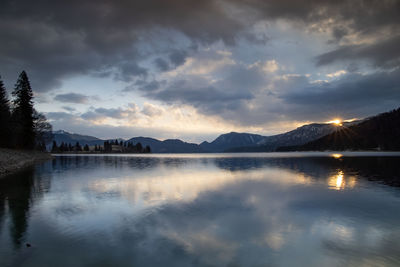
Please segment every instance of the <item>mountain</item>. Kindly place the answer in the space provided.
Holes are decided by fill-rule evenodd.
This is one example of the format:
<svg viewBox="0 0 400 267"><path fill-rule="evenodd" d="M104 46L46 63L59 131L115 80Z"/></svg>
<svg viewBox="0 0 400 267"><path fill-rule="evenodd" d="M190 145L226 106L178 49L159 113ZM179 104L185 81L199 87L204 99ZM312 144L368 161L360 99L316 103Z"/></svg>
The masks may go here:
<svg viewBox="0 0 400 267"><path fill-rule="evenodd" d="M287 146L277 149L280 151L291 151L332 150L340 151L345 150L400 150L400 107L399 109L377 115L377 116L369 118L357 124L348 127L344 125L332 133L318 139L299 146Z"/></svg>
<svg viewBox="0 0 400 267"><path fill-rule="evenodd" d="M231 148L235 147L239 147L252 146L256 145L263 140L265 136L254 134L244 133L230 132L232 133L223 134L210 143L205 141L200 144L201 149L208 152L223 152Z"/></svg>
<svg viewBox="0 0 400 267"><path fill-rule="evenodd" d="M70 143L73 145L77 142L79 142L81 146L82 145L88 144L89 145L103 145L103 144L105 140L102 140L98 138L91 136L83 135L72 133L67 132L63 130L58 130L60 131L54 131L53 134L53 140L57 142L59 146L62 142L66 143Z"/></svg>
<svg viewBox="0 0 400 267"><path fill-rule="evenodd" d="M132 142L135 144L139 142L144 146L150 146L152 152L155 153L199 153L204 152L198 144L184 142L178 139L169 139L162 141L155 139L147 137L135 137L128 140L128 142Z"/></svg>
<svg viewBox="0 0 400 267"><path fill-rule="evenodd" d="M193 153L216 152L265 152L272 151L281 146L291 146L300 145L319 138L330 133L334 132L337 127L331 124L315 124L305 125L294 130L286 133L270 136L264 136L256 134L246 133L241 133L233 132L221 135L211 142L204 141L199 145L192 143L188 143L178 139L169 139L162 141L148 137L134 137L126 141L122 139L118 139L118 141L132 142L134 144L141 143L143 147L149 145L153 153ZM62 130L54 132L54 139L58 145L62 142L74 144L78 141L82 146L87 144L90 146L99 145L103 145L104 140L91 136L70 133Z"/></svg>
<svg viewBox="0 0 400 267"><path fill-rule="evenodd" d="M263 138L255 143L246 146L240 145L232 146L225 151L229 152L268 152L275 151L278 147L285 146L292 146L304 144L317 139L333 132L339 127L335 125L326 123L324 124L318 123L311 124L305 125L294 130L284 133L276 135L263 137ZM349 126L358 122L346 122L342 125L346 125Z"/></svg>

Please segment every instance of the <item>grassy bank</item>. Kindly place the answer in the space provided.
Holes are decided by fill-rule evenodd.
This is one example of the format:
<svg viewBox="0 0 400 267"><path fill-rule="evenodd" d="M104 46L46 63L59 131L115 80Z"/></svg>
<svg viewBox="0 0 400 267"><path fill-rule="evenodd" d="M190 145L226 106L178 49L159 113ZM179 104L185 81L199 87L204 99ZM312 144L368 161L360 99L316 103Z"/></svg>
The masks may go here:
<svg viewBox="0 0 400 267"><path fill-rule="evenodd" d="M8 174L38 162L50 159L52 157L49 153L36 151L25 151L9 149L0 149L0 177Z"/></svg>

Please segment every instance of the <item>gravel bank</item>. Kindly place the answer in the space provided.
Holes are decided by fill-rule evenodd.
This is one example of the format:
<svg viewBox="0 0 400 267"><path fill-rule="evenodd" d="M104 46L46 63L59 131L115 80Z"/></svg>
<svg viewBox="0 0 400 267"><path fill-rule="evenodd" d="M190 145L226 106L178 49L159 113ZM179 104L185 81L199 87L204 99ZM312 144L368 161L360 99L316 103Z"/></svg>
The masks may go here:
<svg viewBox="0 0 400 267"><path fill-rule="evenodd" d="M38 162L47 160L52 158L51 154L49 153L34 151L26 151L7 149L0 149L0 177L6 175L10 173Z"/></svg>

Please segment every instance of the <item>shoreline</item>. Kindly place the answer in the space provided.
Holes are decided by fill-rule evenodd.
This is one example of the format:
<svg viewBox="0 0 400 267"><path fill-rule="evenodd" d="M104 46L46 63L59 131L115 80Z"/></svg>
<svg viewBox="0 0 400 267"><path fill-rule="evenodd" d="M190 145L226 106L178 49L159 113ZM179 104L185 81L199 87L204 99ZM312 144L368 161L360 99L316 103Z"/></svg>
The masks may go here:
<svg viewBox="0 0 400 267"><path fill-rule="evenodd" d="M10 174L39 162L49 160L53 157L50 153L37 151L29 151L9 149L1 148L0 151L0 179L9 174Z"/></svg>

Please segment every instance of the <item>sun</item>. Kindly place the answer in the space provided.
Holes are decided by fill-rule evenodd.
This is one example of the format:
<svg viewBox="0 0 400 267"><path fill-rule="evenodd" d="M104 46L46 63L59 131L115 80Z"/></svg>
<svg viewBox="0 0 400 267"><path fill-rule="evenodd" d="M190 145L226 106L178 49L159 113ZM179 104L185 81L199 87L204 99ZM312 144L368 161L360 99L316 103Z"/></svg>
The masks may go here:
<svg viewBox="0 0 400 267"><path fill-rule="evenodd" d="M342 120L337 118L335 119L334 119L330 121L326 122L329 123L333 124L337 126L342 126Z"/></svg>

